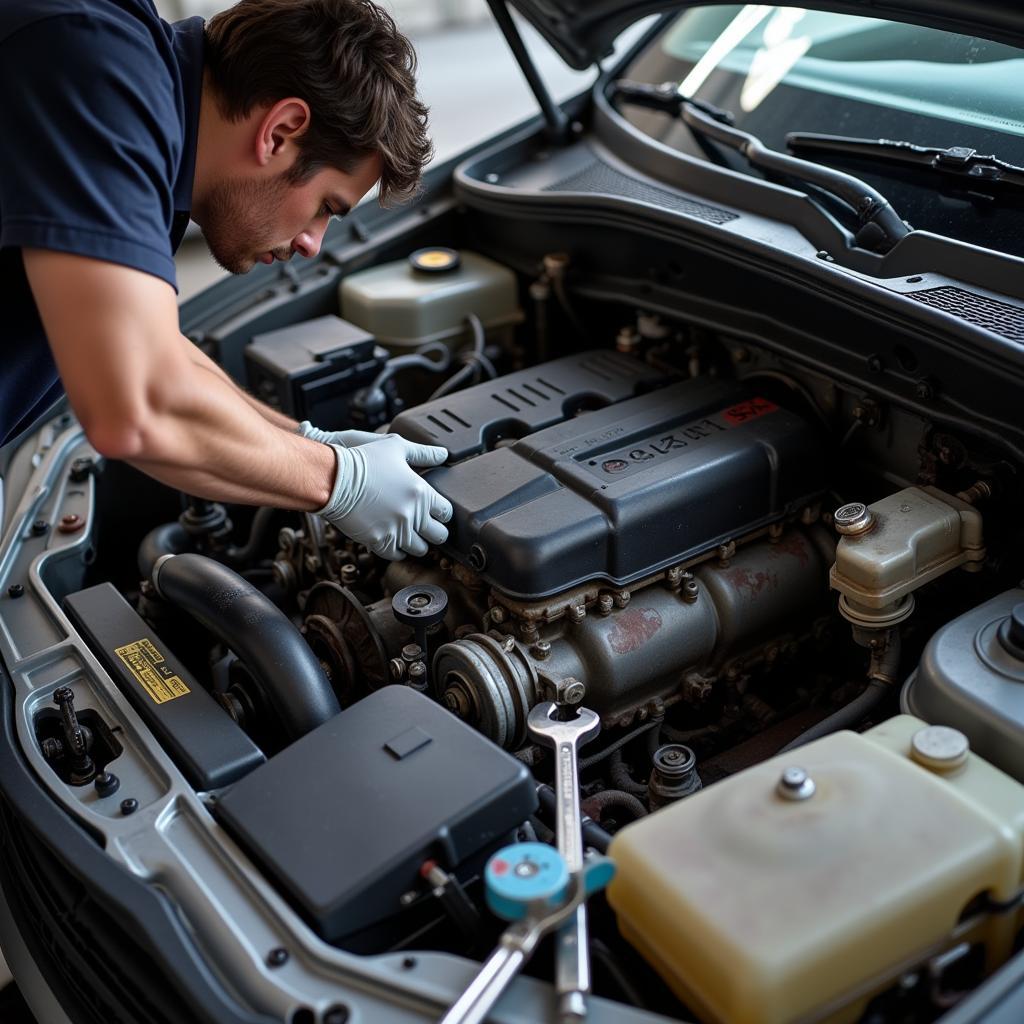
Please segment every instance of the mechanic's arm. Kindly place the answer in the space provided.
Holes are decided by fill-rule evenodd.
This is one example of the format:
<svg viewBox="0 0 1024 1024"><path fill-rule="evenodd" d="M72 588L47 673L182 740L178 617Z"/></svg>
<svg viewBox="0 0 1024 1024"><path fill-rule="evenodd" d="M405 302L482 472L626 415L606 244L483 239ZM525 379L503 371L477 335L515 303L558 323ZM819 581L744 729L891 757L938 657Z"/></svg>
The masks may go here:
<svg viewBox="0 0 1024 1024"><path fill-rule="evenodd" d="M24 250L26 272L69 400L91 443L105 456L123 459L172 487L209 499L312 510L328 502L336 467L332 449L270 424L225 377L194 360L193 347L180 335L175 293L167 282L127 267L54 251Z"/></svg>
<svg viewBox="0 0 1024 1024"><path fill-rule="evenodd" d="M199 366L221 378L226 384L237 392L238 396L270 423L289 432L295 432L299 429L297 421L254 397L242 388L219 366L195 345L182 335L181 339L188 347L190 358Z"/></svg>
<svg viewBox="0 0 1024 1024"><path fill-rule="evenodd" d="M123 266L54 251L23 249L27 276L70 402L92 444L102 454L127 461L167 485L210 499L315 511L348 535L387 559L426 554L429 544L444 543L453 506L413 470L442 464L449 454L444 448L408 442L396 435L353 440L354 448L322 436L312 439L270 423L213 364L195 357L195 349L180 335L174 290L164 280Z"/></svg>

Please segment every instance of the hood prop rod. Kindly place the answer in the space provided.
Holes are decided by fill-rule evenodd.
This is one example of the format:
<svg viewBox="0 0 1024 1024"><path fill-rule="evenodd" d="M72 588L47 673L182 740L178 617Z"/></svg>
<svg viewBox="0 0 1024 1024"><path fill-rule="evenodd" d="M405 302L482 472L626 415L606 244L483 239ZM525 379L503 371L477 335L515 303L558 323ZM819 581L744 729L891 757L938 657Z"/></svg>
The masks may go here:
<svg viewBox="0 0 1024 1024"><path fill-rule="evenodd" d="M570 119L545 86L514 22L505 0L487 0L489 7L532 91L541 109L546 125L546 133L552 142L563 143L569 140L573 133Z"/></svg>

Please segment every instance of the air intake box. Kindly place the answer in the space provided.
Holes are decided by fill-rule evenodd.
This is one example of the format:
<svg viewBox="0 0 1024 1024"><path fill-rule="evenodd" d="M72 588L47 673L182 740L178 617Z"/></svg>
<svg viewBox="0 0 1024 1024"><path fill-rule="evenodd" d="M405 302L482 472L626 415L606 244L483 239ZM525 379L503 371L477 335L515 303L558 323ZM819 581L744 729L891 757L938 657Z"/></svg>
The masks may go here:
<svg viewBox="0 0 1024 1024"><path fill-rule="evenodd" d="M450 871L506 837L536 810L537 797L527 768L429 699L404 686L388 686L377 691L288 747L227 792L218 804L218 818L289 897L324 939L335 943L400 912L400 896L420 885L419 867L431 858Z"/></svg>

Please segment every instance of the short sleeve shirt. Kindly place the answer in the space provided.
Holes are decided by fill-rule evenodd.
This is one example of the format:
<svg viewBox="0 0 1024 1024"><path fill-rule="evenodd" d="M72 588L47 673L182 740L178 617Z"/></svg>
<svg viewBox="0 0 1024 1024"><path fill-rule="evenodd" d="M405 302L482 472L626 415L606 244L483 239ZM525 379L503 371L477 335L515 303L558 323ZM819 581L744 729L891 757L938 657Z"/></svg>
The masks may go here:
<svg viewBox="0 0 1024 1024"><path fill-rule="evenodd" d="M4 0L0 5L0 118L0 288L4 296L0 333L0 445L27 426L61 395L60 382L24 270L21 252L25 247L55 250L120 264L157 276L176 287L173 257L189 219L202 81L203 23L198 17L171 25L159 18L151 0Z"/></svg>

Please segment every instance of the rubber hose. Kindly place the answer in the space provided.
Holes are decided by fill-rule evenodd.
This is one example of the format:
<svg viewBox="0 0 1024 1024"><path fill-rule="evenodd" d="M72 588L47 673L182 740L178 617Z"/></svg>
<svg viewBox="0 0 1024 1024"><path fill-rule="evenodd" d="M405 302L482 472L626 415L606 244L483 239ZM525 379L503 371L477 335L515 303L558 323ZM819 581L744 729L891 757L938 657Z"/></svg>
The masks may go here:
<svg viewBox="0 0 1024 1024"><path fill-rule="evenodd" d="M611 834L589 818L585 816L581 820L581 824L584 846L592 848L603 854L607 851L612 838ZM557 811L557 799L553 789L545 784L539 784L537 788L539 803L538 817L541 822L549 825L554 823Z"/></svg>
<svg viewBox="0 0 1024 1024"><path fill-rule="evenodd" d="M609 776L615 788L638 797L647 796L648 788L646 784L637 782L631 775L624 761L622 750L616 750L611 756L609 764Z"/></svg>
<svg viewBox="0 0 1024 1024"><path fill-rule="evenodd" d="M274 507L265 506L258 509L253 518L248 537L244 545L237 547L229 547L225 553L225 559L234 566L246 567L265 543L274 525L277 511Z"/></svg>
<svg viewBox="0 0 1024 1024"><path fill-rule="evenodd" d="M615 751L620 749L637 737L656 727L661 728L664 719L658 717L633 728L629 732L601 751L579 761L579 769L582 771L590 768L612 755Z"/></svg>
<svg viewBox="0 0 1024 1024"><path fill-rule="evenodd" d="M891 688L876 681L870 681L866 689L851 702L799 735L778 752L785 753L832 733L851 728L880 704Z"/></svg>
<svg viewBox="0 0 1024 1024"><path fill-rule="evenodd" d="M299 738L340 712L338 701L314 653L291 621L262 593L230 568L204 555L188 553L163 558L153 570L152 581L162 597L181 608L226 644L245 664L291 739Z"/></svg>
<svg viewBox="0 0 1024 1024"><path fill-rule="evenodd" d="M599 818L602 813L610 808L618 808L625 811L631 816L631 820L637 820L648 815L648 811L638 798L632 794L618 790L604 790L587 799L585 803L588 809L593 808Z"/></svg>
<svg viewBox="0 0 1024 1024"><path fill-rule="evenodd" d="M138 567L143 580L150 579L157 561L165 555L171 554L176 555L191 551L193 547L191 539L181 525L176 521L159 525L146 534L139 546L137 557Z"/></svg>
<svg viewBox="0 0 1024 1024"><path fill-rule="evenodd" d="M873 653L868 675L868 686L859 696L845 706L799 735L778 752L785 753L831 733L852 728L875 709L893 689L893 681L899 669L902 646L901 636L898 630L893 630L888 637L888 641L879 653Z"/></svg>

